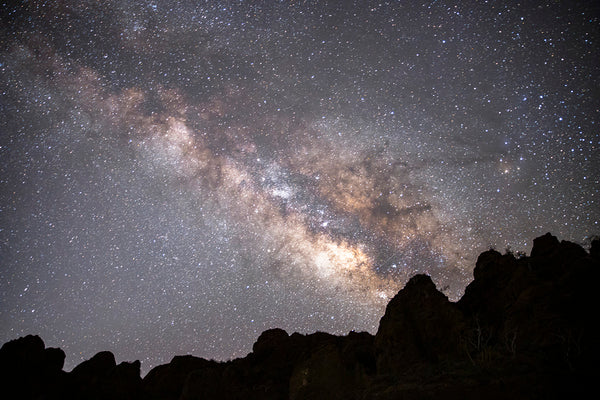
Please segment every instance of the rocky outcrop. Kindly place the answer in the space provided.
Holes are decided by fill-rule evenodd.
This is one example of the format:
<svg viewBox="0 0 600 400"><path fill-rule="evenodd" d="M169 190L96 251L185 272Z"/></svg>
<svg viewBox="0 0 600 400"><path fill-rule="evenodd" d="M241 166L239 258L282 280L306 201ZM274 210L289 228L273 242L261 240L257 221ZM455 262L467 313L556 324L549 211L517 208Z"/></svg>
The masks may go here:
<svg viewBox="0 0 600 400"><path fill-rule="evenodd" d="M218 363L189 355L184 356L175 356L169 364L161 365L154 368L143 378L143 385L146 393L149 398L165 400L176 400L180 398L185 383L191 372L217 368Z"/></svg>
<svg viewBox="0 0 600 400"><path fill-rule="evenodd" d="M35 399L295 399L431 399L443 397L452 399L557 398L582 396L600 375L597 359L600 355L599 334L595 321L598 303L595 293L600 271L600 242L593 240L589 254L580 246L548 234L536 239L530 257L517 257L492 250L482 253L476 263L473 280L458 303L450 302L427 275L415 275L388 304L376 335L351 332L345 337L320 332L304 335L273 329L261 333L248 357L219 363L192 356L176 356L170 363L156 367L141 380L139 362L116 364L113 353L101 352L68 373L63 371L64 353L59 349L46 349L40 337L29 336L6 343L0 350L0 387L12 398Z"/></svg>
<svg viewBox="0 0 600 400"><path fill-rule="evenodd" d="M9 398L22 398L27 399L42 398L48 393L56 393L63 384L66 374L62 370L66 354L61 349L51 348L46 348L42 339L38 336L29 335L6 343L0 349L0 390Z"/></svg>
<svg viewBox="0 0 600 400"><path fill-rule="evenodd" d="M214 398L241 399L282 399L349 398L364 387L367 377L375 372L375 362L373 354L373 336L367 333L358 333L352 332L344 338L321 332L308 335L290 334L280 329L272 329L262 333L253 347L253 351L247 357L216 365L212 368L197 370L189 376L183 388L181 399Z"/></svg>
<svg viewBox="0 0 600 400"><path fill-rule="evenodd" d="M425 275L417 275L410 279L404 288L389 302L375 338L375 347L378 372L382 374L399 374L419 363L435 363L445 358L458 356L460 352L460 341L465 322L462 314L455 304L451 303L443 293L439 292L429 276Z"/></svg>
<svg viewBox="0 0 600 400"><path fill-rule="evenodd" d="M135 361L131 363L124 362L117 365L113 353L106 351L99 353L75 367L68 375L65 387L60 394L66 398L83 399L137 399L142 398L142 390L140 372L140 361Z"/></svg>

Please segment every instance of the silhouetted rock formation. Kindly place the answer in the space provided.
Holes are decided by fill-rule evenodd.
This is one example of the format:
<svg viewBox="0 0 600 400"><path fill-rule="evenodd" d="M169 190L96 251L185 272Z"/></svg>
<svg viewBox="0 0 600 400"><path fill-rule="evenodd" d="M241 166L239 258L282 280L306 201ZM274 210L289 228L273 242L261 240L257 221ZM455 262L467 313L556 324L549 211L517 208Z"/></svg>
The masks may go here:
<svg viewBox="0 0 600 400"><path fill-rule="evenodd" d="M136 361L131 363L124 362L117 365L113 353L104 351L97 354L89 360L83 362L73 369L68 376L67 386L61 395L66 397L80 399L129 399L140 398L142 391L142 381L140 375L140 362Z"/></svg>
<svg viewBox="0 0 600 400"><path fill-rule="evenodd" d="M144 387L147 393L152 395L152 398L161 399L179 399L181 395L183 387L190 374L195 371L199 371L216 368L219 364L218 363L189 355L184 356L177 356L173 358L169 364L161 365L156 367L149 372L143 380Z"/></svg>
<svg viewBox="0 0 600 400"><path fill-rule="evenodd" d="M18 395L13 398L33 399L42 397L47 393L56 393L62 386L66 373L62 371L66 354L60 349L50 348L46 349L41 337L29 335L6 343L0 349L0 389L6 393Z"/></svg>
<svg viewBox="0 0 600 400"><path fill-rule="evenodd" d="M176 356L170 363L156 367L141 380L139 362L116 364L112 352L101 352L68 373L62 371L65 356L61 349L46 349L38 336L29 336L6 343L0 350L0 388L15 398L30 399L294 399L432 399L442 397L449 399L559 398L583 395L600 376L598 364L600 335L595 324L598 303L595 292L600 270L600 241L593 240L589 254L578 245L547 234L536 239L530 257L520 257L491 250L482 253L477 260L473 280L458 303L450 302L426 275L415 275L388 304L376 335L351 332L345 337L319 332L310 335L290 334L279 328L262 332L247 357L226 362L217 362L191 356Z"/></svg>
<svg viewBox="0 0 600 400"><path fill-rule="evenodd" d="M448 300L446 296L437 290L430 277L426 275L413 276L403 289L389 302L375 338L375 344L377 363L377 369L380 374L398 374L413 367L415 363L426 362L436 363L442 359L460 355L460 338L465 323L463 315L455 305Z"/></svg>

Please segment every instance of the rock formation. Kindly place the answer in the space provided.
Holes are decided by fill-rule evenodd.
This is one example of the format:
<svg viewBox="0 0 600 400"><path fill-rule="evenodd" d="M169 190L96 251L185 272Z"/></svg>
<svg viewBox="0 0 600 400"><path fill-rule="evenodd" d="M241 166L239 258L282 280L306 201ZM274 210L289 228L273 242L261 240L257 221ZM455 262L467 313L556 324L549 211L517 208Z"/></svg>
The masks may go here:
<svg viewBox="0 0 600 400"><path fill-rule="evenodd" d="M582 396L600 375L598 364L600 336L594 321L598 303L595 292L600 270L600 242L594 239L589 253L578 245L547 234L536 239L530 257L517 257L492 250L481 253L474 270L474 278L458 303L449 302L427 275L415 275L389 303L376 334L350 332L346 337L319 332L309 335L289 334L279 328L262 332L249 356L226 362L215 362L192 356L177 356L168 364L157 366L141 379L139 362L116 364L112 352L100 352L68 373L62 371L65 355L60 349L46 348L38 336L27 336L4 344L0 350L0 387L6 398L33 399L291 399L431 399L443 397L447 399L561 398Z"/></svg>

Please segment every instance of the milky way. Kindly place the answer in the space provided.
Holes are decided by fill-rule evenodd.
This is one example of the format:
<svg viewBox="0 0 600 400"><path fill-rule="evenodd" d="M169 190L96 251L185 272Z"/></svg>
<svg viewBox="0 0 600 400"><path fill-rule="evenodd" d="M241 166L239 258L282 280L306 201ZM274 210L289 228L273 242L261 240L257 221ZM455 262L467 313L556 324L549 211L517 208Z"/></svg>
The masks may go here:
<svg viewBox="0 0 600 400"><path fill-rule="evenodd" d="M319 330L343 335L351 330L375 332L388 300L416 273L427 273L450 299L457 300L470 280L477 254L491 246L529 252L532 238L547 232L584 244L600 232L599 182L599 7L592 2L407 2L298 2L36 1L23 4L3 3L0 37L0 342L31 333L41 335L48 345L65 349L67 370L101 350L112 350L119 361L141 359L144 372L180 353L224 360L246 355L261 331L274 327L306 333Z"/></svg>

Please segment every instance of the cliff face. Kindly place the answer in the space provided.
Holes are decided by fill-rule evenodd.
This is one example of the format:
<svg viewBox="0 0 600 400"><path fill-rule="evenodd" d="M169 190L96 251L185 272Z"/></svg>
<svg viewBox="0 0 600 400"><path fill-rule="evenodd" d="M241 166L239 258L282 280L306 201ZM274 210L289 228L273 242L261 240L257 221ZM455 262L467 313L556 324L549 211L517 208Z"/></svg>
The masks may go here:
<svg viewBox="0 0 600 400"><path fill-rule="evenodd" d="M69 373L62 371L65 356L61 349L46 349L38 336L29 336L6 343L0 350L0 389L15 398L102 399L353 399L439 398L561 398L584 393L600 375L598 329L594 325L598 302L594 293L599 278L600 262L599 240L594 241L589 254L579 246L547 234L535 240L531 256L518 258L492 250L481 253L474 270L474 279L459 302L453 304L438 290L428 276L417 275L389 302L376 335L351 332L345 337L318 332L310 335L291 334L277 328L263 332L254 345L252 353L243 358L221 363L190 356L176 356L170 363L156 367L142 380L139 362L116 364L111 352L101 352Z"/></svg>

